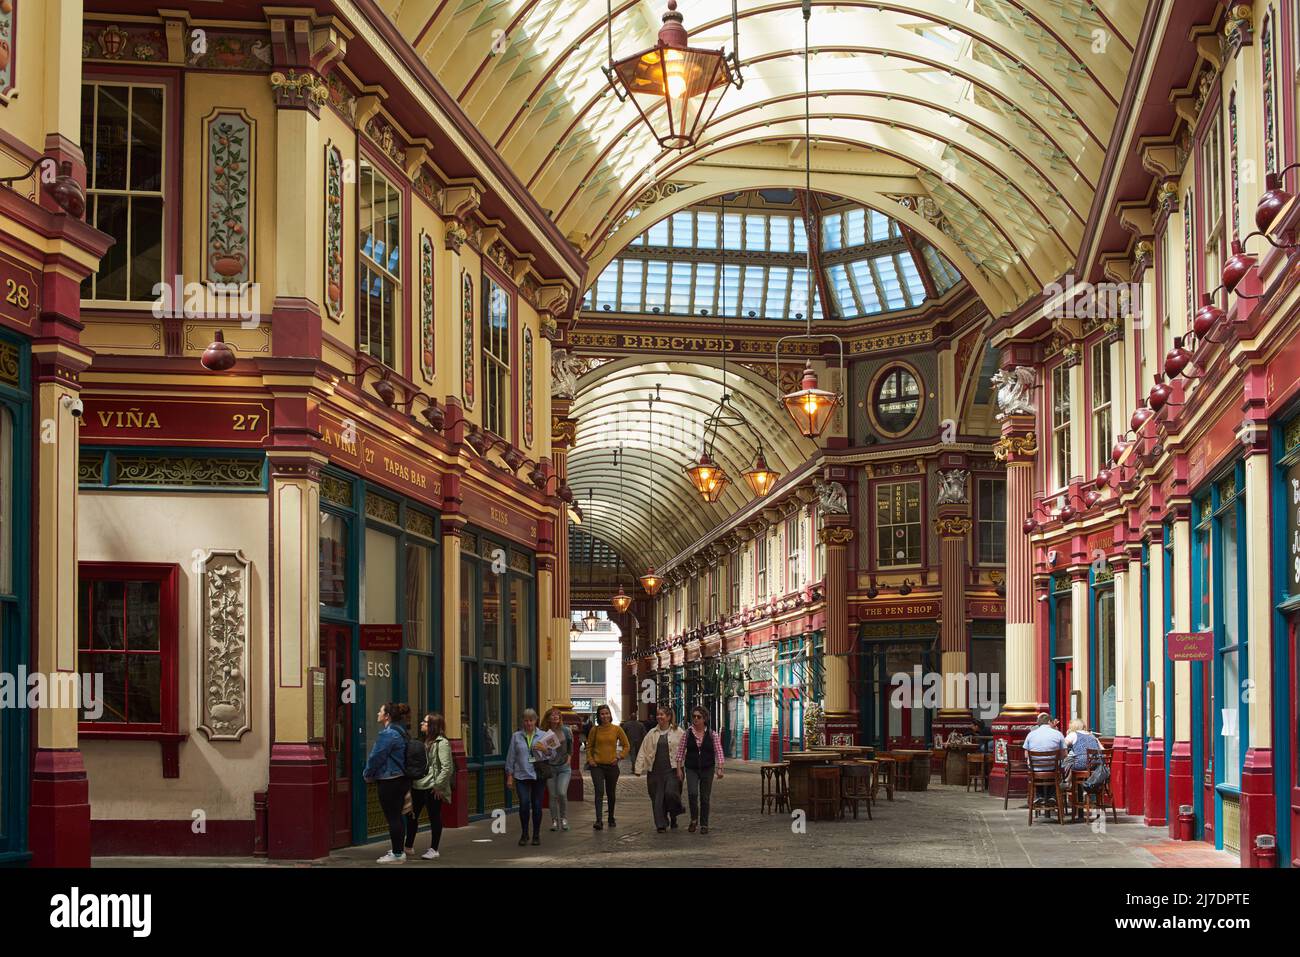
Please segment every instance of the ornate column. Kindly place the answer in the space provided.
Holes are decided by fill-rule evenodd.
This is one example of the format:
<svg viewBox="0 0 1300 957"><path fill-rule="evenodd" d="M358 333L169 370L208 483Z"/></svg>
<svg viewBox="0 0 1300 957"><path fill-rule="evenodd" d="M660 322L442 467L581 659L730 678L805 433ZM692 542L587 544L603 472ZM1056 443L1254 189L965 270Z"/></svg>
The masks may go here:
<svg viewBox="0 0 1300 957"><path fill-rule="evenodd" d="M1035 381L1034 369L1023 366L1001 369L995 376L1003 437L994 446L995 458L1007 466L1006 631L1006 704L991 728L995 741L995 762L990 778L990 793L1004 797L1007 788L1006 745L1009 740L1021 741L1046 705L1040 700L1041 653L1036 639L1031 540L1023 528L1026 517L1032 514L1034 466L1038 449L1035 428L1035 410L1031 395Z"/></svg>
<svg viewBox="0 0 1300 957"><path fill-rule="evenodd" d="M1251 369L1245 388L1253 427L1245 461L1245 542L1247 573L1252 599L1247 601L1247 660L1244 664L1254 696L1248 696L1243 688L1224 688L1224 694L1239 694L1239 707L1248 710L1249 728L1241 780L1240 860L1243 867L1255 866L1254 841L1259 834L1277 834L1276 815L1289 813L1285 806L1278 807L1274 789L1272 656L1274 649L1271 604L1255 596L1274 595L1269 530L1276 526L1270 515L1272 460L1270 455L1271 435L1265 410L1267 390L1261 369ZM1287 514L1295 507L1295 493L1285 495ZM1281 632L1276 640L1285 641Z"/></svg>
<svg viewBox="0 0 1300 957"><path fill-rule="evenodd" d="M1129 579L1127 558L1121 556L1113 559L1114 601L1114 622L1116 709L1112 764L1112 789L1117 807L1126 807L1128 799L1128 771L1130 759L1129 716L1133 700L1130 696L1129 677L1129 645L1133 639L1129 626ZM1100 691L1104 691L1099 675L1098 684Z"/></svg>
<svg viewBox="0 0 1300 957"><path fill-rule="evenodd" d="M942 685L942 705L933 725L934 734L946 738L950 732L967 733L972 729L972 702L969 698L970 687L966 680L969 656L969 631L967 627L965 594L968 564L968 543L972 525L968 489L969 472L955 468L938 473L940 485L934 528L940 544L940 565L941 607L940 638Z"/></svg>
<svg viewBox="0 0 1300 957"><path fill-rule="evenodd" d="M1175 661L1173 665L1174 741L1169 755L1168 778L1169 834L1177 839L1179 806L1195 804L1192 756L1191 661ZM1175 513L1172 525L1173 543L1172 580L1169 585L1173 599L1173 618L1171 632L1187 632L1191 630L1191 597L1190 593L1191 541L1190 503L1181 502L1170 506Z"/></svg>
<svg viewBox="0 0 1300 957"><path fill-rule="evenodd" d="M1126 610L1127 631L1124 649L1125 663L1124 693L1127 699L1125 727L1129 752L1125 773L1126 806L1129 814L1142 815L1144 808L1144 759L1143 738L1145 733L1144 720L1147 692L1142 680L1143 668L1143 615L1147 612L1143 605L1141 547L1130 543L1127 550L1127 576L1128 596Z"/></svg>
<svg viewBox="0 0 1300 957"><path fill-rule="evenodd" d="M818 532L818 540L825 550L824 732L826 742L856 744L859 724L850 707L850 671L848 657L854 646L854 637L848 626L848 549L855 537L846 491L839 482L826 482L818 487L822 525Z"/></svg>
<svg viewBox="0 0 1300 957"><path fill-rule="evenodd" d="M572 711L570 671L570 569L567 514L563 501L557 497L563 531L557 530L555 537L555 568L551 592L550 640L554 653L551 665L555 678L552 690L555 706L560 707L577 740L580 736L581 719ZM557 380L555 373L557 365L562 365L568 353L556 347L552 355L552 394L551 465L555 480L547 486L554 496L567 488L567 458L576 438L577 420L567 416L576 388L576 376L571 380ZM570 800L581 801L584 795L584 775L575 770L570 781L568 795ZM574 769L579 768L576 747L573 758Z"/></svg>
<svg viewBox="0 0 1300 957"><path fill-rule="evenodd" d="M1148 736L1145 755L1143 796L1144 822L1148 827L1164 827L1166 823L1166 787L1164 665L1165 661L1164 618L1164 554L1163 525L1157 524L1150 526L1148 544L1148 604L1145 612L1148 616L1148 674L1150 689L1142 689L1148 700Z"/></svg>

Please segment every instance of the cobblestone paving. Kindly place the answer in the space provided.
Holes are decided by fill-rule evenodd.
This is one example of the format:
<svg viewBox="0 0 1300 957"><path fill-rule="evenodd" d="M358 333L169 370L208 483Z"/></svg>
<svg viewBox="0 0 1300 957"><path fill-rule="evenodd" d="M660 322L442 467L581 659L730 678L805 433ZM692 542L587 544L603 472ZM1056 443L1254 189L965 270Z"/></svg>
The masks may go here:
<svg viewBox="0 0 1300 957"><path fill-rule="evenodd" d="M882 792L870 822L863 811L858 821L808 822L801 831L789 816L760 814L758 765L732 765L715 787L710 835L687 833L685 815L678 830L657 834L651 819L645 780L626 773L618 779L617 828L593 831L589 781L584 802L570 802L570 832L550 832L546 810L540 847L518 847L518 816L509 814L507 834L494 834L489 819L444 832L439 861L408 860L402 868L583 866L622 867L668 866L675 867L793 866L800 867L1080 867L1237 866L1236 857L1199 844L1193 862L1163 830L1146 828L1139 819L1121 813L1118 824L1073 823L1062 826L1050 820L1028 827L1022 798L1004 812L1001 799L938 784L926 792L900 793L889 803ZM96 858L96 866L129 866L378 867L374 860L386 849L381 842L336 851L326 861L295 863L236 858ZM429 846L426 832L416 840L417 856Z"/></svg>

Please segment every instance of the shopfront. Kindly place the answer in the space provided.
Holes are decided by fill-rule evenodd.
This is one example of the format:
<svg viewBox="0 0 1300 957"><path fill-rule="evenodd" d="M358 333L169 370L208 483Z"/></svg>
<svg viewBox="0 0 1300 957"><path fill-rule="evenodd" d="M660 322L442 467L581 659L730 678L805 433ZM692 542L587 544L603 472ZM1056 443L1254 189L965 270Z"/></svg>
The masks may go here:
<svg viewBox="0 0 1300 957"><path fill-rule="evenodd" d="M745 653L736 651L721 658L720 672L721 696L723 713L722 724L725 753L728 758L743 759L745 755L744 738L747 717L746 698L747 679Z"/></svg>
<svg viewBox="0 0 1300 957"><path fill-rule="evenodd" d="M0 333L0 673L15 675L20 666L31 667L28 575L30 567L29 517L31 509L30 399L28 346L18 337ZM21 707L0 707L0 864L25 859L27 846L28 772L29 754L28 709Z"/></svg>
<svg viewBox="0 0 1300 957"><path fill-rule="evenodd" d="M1289 857L1291 867L1300 867L1300 416L1295 416L1283 427L1274 429L1275 460L1278 464L1273 485L1275 593L1277 599L1273 632L1276 637L1274 658L1276 734L1274 752L1277 800L1278 855L1279 865Z"/></svg>
<svg viewBox="0 0 1300 957"><path fill-rule="evenodd" d="M1052 716L1064 726L1075 713L1072 699L1074 655L1072 594L1068 573L1058 573L1051 577L1048 595L1050 683L1051 694L1050 709Z"/></svg>
<svg viewBox="0 0 1300 957"><path fill-rule="evenodd" d="M802 750L805 746L805 714L810 703L821 703L824 697L822 664L823 652L823 631L818 631L791 637L778 641L774 669L776 715L779 747L782 753L792 750Z"/></svg>
<svg viewBox="0 0 1300 957"><path fill-rule="evenodd" d="M536 558L533 551L471 525L462 531L459 608L459 647L462 691L460 720L464 736L468 775L468 813L472 816L511 806L515 796L505 788L504 759L510 737L519 727L524 709L542 710L544 703L538 701L536 595Z"/></svg>
<svg viewBox="0 0 1300 957"><path fill-rule="evenodd" d="M1108 563L1091 568L1089 584L1089 644L1088 721L1095 734L1107 738L1114 738L1117 728L1117 659L1114 574Z"/></svg>
<svg viewBox="0 0 1300 957"><path fill-rule="evenodd" d="M321 667L325 672L327 710L324 747L328 764L333 847L361 842L388 832L375 787L360 780L366 757L381 728L375 716L381 704L395 700L410 705L414 725L424 713L441 709L442 602L439 517L429 504L406 498L345 472L328 470L321 479L320 553Z"/></svg>
<svg viewBox="0 0 1300 957"><path fill-rule="evenodd" d="M939 673L938 624L934 619L889 622L864 621L860 624L857 653L854 660L860 721L860 742L883 750L931 748L933 722L941 702L936 688L927 694L927 677Z"/></svg>

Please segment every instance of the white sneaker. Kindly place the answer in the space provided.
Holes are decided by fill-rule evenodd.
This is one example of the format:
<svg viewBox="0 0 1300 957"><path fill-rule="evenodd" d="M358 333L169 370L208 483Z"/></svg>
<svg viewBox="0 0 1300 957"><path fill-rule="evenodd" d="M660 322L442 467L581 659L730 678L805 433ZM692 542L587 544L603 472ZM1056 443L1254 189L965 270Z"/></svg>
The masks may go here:
<svg viewBox="0 0 1300 957"><path fill-rule="evenodd" d="M550 831L554 832L558 831L559 827L558 823L553 822L550 826Z"/></svg>
<svg viewBox="0 0 1300 957"><path fill-rule="evenodd" d="M426 850L422 856L423 860L433 860L437 859L441 856L438 851L431 848Z"/></svg>
<svg viewBox="0 0 1300 957"><path fill-rule="evenodd" d="M404 863L405 859L405 855L395 855L390 851L383 856L377 859L377 863L383 864L396 863Z"/></svg>
<svg viewBox="0 0 1300 957"><path fill-rule="evenodd" d="M563 831L569 831L569 825L566 818L561 820L561 826Z"/></svg>

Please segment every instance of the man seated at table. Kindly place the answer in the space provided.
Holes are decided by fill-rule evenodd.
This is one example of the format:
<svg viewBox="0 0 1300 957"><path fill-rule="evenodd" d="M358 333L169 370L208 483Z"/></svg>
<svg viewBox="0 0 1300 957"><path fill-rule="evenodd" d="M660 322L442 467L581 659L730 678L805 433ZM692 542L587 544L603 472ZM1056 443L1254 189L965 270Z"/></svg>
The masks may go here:
<svg viewBox="0 0 1300 957"><path fill-rule="evenodd" d="M1065 739L1048 713L1039 713L1036 726L1026 735L1023 746L1026 753L1056 753L1065 749L1066 745ZM1042 785L1038 785L1039 794L1035 801L1035 805L1043 805L1055 802L1055 796L1050 796L1050 790Z"/></svg>

